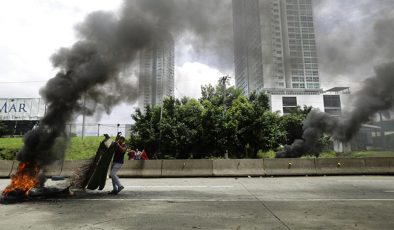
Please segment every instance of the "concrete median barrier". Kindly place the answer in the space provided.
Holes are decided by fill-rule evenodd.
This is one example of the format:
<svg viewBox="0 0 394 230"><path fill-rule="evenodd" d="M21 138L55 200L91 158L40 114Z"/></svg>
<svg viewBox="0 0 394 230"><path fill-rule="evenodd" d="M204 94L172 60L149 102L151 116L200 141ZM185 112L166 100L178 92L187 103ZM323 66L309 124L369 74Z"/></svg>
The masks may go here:
<svg viewBox="0 0 394 230"><path fill-rule="evenodd" d="M62 162L55 162L55 163L49 166L45 167L45 174L47 177L58 176L60 175L62 166Z"/></svg>
<svg viewBox="0 0 394 230"><path fill-rule="evenodd" d="M161 177L162 164L162 160L128 160L130 161L125 161L125 162L121 169L119 170L118 175L121 177Z"/></svg>
<svg viewBox="0 0 394 230"><path fill-rule="evenodd" d="M365 160L362 158L329 158L325 159L316 159L316 170L318 175L342 175L340 174L348 175L367 174L367 171L365 165Z"/></svg>
<svg viewBox="0 0 394 230"><path fill-rule="evenodd" d="M168 160L126 161L118 174L120 177L196 177L227 176L235 177L238 176L277 176L322 175L334 175L383 174L394 174L394 158L349 158L305 159L231 159L227 160L223 159L211 160ZM47 169L46 176L61 176L68 177L72 176L77 169L89 161L64 161L63 165L59 163L51 166ZM0 163L0 177L8 177L16 172L19 162L2 160Z"/></svg>
<svg viewBox="0 0 394 230"><path fill-rule="evenodd" d="M213 160L213 176L263 176L266 174L264 170L263 159L219 159L217 160Z"/></svg>
<svg viewBox="0 0 394 230"><path fill-rule="evenodd" d="M0 178L6 178L10 176L13 166L14 162L10 160L0 160Z"/></svg>
<svg viewBox="0 0 394 230"><path fill-rule="evenodd" d="M390 172L390 158L364 158L365 162L366 172L369 174L389 174Z"/></svg>
<svg viewBox="0 0 394 230"><path fill-rule="evenodd" d="M204 160L163 160L162 169L162 176L165 177L206 177L213 176L213 160L208 160L202 159Z"/></svg>
<svg viewBox="0 0 394 230"><path fill-rule="evenodd" d="M48 177L55 176L59 176L61 171L61 162L55 162L55 163L49 166L45 167L45 175ZM16 173L18 168L18 166L20 162L15 160L12 164L13 165L11 171L10 175L12 175Z"/></svg>
<svg viewBox="0 0 394 230"><path fill-rule="evenodd" d="M18 164L19 166L19 161L15 160L13 161L12 162L12 166L10 176L16 173L17 172Z"/></svg>
<svg viewBox="0 0 394 230"><path fill-rule="evenodd" d="M389 162L390 160L390 165L389 174L393 175L394 173L394 158L390 158Z"/></svg>
<svg viewBox="0 0 394 230"><path fill-rule="evenodd" d="M82 166L88 163L90 161L86 160L78 160L74 161L64 161L62 166L61 169L60 176L66 177L70 177L73 176L77 169L78 169Z"/></svg>
<svg viewBox="0 0 394 230"><path fill-rule="evenodd" d="M316 159L301 159L290 158L286 159L264 159L264 168L267 175L268 176L282 176L303 175L316 175L315 161L314 160Z"/></svg>

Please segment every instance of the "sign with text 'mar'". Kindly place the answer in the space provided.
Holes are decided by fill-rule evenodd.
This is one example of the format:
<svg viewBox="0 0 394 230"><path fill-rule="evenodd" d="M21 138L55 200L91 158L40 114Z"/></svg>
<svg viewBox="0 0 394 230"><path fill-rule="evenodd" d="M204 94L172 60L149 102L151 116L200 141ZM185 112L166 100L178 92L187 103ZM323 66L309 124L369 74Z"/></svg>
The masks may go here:
<svg viewBox="0 0 394 230"><path fill-rule="evenodd" d="M44 102L41 98L0 98L0 120L37 120L41 119L44 115L46 111L46 106Z"/></svg>

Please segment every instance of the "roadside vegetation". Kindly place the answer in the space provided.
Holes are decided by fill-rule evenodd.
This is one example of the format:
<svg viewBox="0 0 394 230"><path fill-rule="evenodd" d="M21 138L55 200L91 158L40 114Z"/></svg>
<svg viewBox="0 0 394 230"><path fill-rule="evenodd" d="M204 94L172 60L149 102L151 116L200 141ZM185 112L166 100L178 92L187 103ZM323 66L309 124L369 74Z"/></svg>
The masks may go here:
<svg viewBox="0 0 394 230"><path fill-rule="evenodd" d="M95 155L100 142L104 139L101 137L86 137L83 139L80 137L73 137L69 146L66 152L66 157L65 155L66 160L83 160L88 159L94 156Z"/></svg>
<svg viewBox="0 0 394 230"><path fill-rule="evenodd" d="M66 152L65 160L83 160L88 159L95 155L97 149L99 144L102 139L101 137L86 137L83 139L80 137L73 137L69 146ZM0 160L11 160L15 159L15 155L21 148L23 144L22 138L0 138ZM338 154L333 151L325 151L320 154L319 158L351 157L394 157L394 151L357 151L347 154ZM261 151L258 152L256 158L275 158L275 151L270 150L265 152ZM214 159L223 157L211 157ZM306 156L309 157L315 157L313 156Z"/></svg>
<svg viewBox="0 0 394 230"><path fill-rule="evenodd" d="M201 96L198 100L185 97L180 99L166 98L162 106L146 107L145 112L138 110L132 117L134 122L129 143L133 148L146 149L151 158L168 159L201 159L224 158L227 151L229 158L271 158L275 156L275 152L283 150L285 146L293 143L295 139L301 139L303 132L302 123L312 108L308 107L301 108L297 107L291 109L287 115L281 116L277 113L271 112L268 95L264 93L252 93L248 98L239 90L233 87L227 88L223 83L216 86L209 85L201 87ZM353 154L339 155L332 151L333 142L329 136L322 136L318 143L321 150L320 154L316 155L305 153L303 157L322 157L326 158L341 157L369 157L369 153L357 152ZM394 156L391 152L380 153L372 152L371 156Z"/></svg>
<svg viewBox="0 0 394 230"><path fill-rule="evenodd" d="M21 148L23 144L22 142L22 138L18 137L19 138L0 138L0 159L5 160L10 160L15 159L16 154Z"/></svg>
<svg viewBox="0 0 394 230"><path fill-rule="evenodd" d="M102 138L100 137L86 137L83 139L80 137L73 137L66 152L65 159L68 160L81 160L88 159L95 155L97 149ZM23 140L19 137L20 138L0 138L0 159L5 160L11 160L15 159L16 153L22 148L23 144Z"/></svg>
<svg viewBox="0 0 394 230"><path fill-rule="evenodd" d="M275 112L271 112L268 95L264 93L253 93L247 98L240 90L233 87L226 88L224 84L219 84L215 87L211 85L203 86L200 100L185 97L180 99L166 98L161 106L147 107L145 112L137 110L133 118L134 122L129 144L135 148L146 149L152 158L169 159L186 159L223 158L226 152L230 158L248 158L273 157L275 153L302 136L302 123L311 108L307 107L302 108L298 107L292 108L287 115L282 116ZM330 139L322 138L320 142L322 150L331 144Z"/></svg>

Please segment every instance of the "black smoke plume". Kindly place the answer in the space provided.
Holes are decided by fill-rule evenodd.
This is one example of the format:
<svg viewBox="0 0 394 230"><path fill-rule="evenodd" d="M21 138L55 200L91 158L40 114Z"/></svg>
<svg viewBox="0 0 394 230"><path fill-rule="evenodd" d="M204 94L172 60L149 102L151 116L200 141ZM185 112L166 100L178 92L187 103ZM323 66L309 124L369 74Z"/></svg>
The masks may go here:
<svg viewBox="0 0 394 230"><path fill-rule="evenodd" d="M358 132L362 124L369 122L377 112L386 112L394 108L394 61L377 67L375 69L376 76L369 78L364 81L362 89L353 95L354 99L351 106L352 110L343 114L341 117L335 117L317 110L311 110L303 124L304 133L301 139L295 140L291 146L287 146L285 151L277 154L277 157L299 157L304 154L315 154L320 152L318 145L318 141L322 134L327 134L340 141L347 142L351 140Z"/></svg>
<svg viewBox="0 0 394 230"><path fill-rule="evenodd" d="M111 107L125 100L131 101L136 99L136 85L128 83L120 74L124 68L134 61L138 51L149 45L152 40L165 34L171 34L176 37L185 34L193 34L197 45L208 44L217 44L214 37L219 31L215 24L222 20L215 12L221 1L204 1L196 0L192 1L182 0L132 0L124 2L120 11L116 13L100 11L89 14L83 23L75 26L79 40L71 48L61 48L51 58L54 67L60 70L55 77L49 80L45 87L39 91L47 104L47 112L40 122L40 127L25 135L23 149L18 153L17 158L20 162L33 162L44 168L63 157L67 145L66 124L76 116L86 109L91 115L98 106L104 107L106 111L110 111ZM83 97L95 105L85 109L82 102Z"/></svg>
<svg viewBox="0 0 394 230"><path fill-rule="evenodd" d="M360 82L373 75L373 67L394 60L394 41L392 38L394 35L394 1L388 0L361 0L357 1L345 0L341 1L323 0L313 0L314 12L314 21L319 61L319 73L321 77L321 81L326 88L351 84L357 87Z"/></svg>

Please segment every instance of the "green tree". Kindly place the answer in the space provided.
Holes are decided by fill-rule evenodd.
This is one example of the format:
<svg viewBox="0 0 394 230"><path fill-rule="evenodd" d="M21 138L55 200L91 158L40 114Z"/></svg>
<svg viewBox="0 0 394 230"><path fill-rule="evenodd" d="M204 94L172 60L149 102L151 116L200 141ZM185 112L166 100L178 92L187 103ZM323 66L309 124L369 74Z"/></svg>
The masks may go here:
<svg viewBox="0 0 394 230"><path fill-rule="evenodd" d="M242 94L242 91L239 89L237 89L233 86L225 89L223 85L224 84L219 84L215 87L213 87L211 84L204 86L201 87L201 91L202 97L198 100L202 103L205 99L211 102L213 106L222 106L226 105L227 108L231 106L232 102Z"/></svg>
<svg viewBox="0 0 394 230"><path fill-rule="evenodd" d="M273 113L269 111L265 111L259 118L259 122L258 123L260 128L259 132L256 136L258 137L258 144L259 142L258 150L266 151L275 149L284 142L286 137L286 133L282 126L281 121L281 117L277 113Z"/></svg>
<svg viewBox="0 0 394 230"><path fill-rule="evenodd" d="M200 148L199 144L202 131L201 125L203 108L199 102L195 99L183 98L179 101L172 98L168 98L164 101L163 108L163 117L160 126L162 147L162 151L171 157L184 159L186 158L199 157Z"/></svg>
<svg viewBox="0 0 394 230"><path fill-rule="evenodd" d="M270 110L270 104L268 95L265 92L257 93L255 91L251 93L249 97L249 101L252 103L256 114L261 114L265 112Z"/></svg>
<svg viewBox="0 0 394 230"><path fill-rule="evenodd" d="M275 148L281 144L285 134L281 128L280 118L277 114L270 111L269 100L268 96L263 92L258 94L254 92L247 98L241 95L235 100L233 102L228 114L229 122L229 128L231 126L234 136L229 140L236 145L232 148L234 157L241 158L245 157L254 158L256 157L259 150L266 151Z"/></svg>
<svg viewBox="0 0 394 230"><path fill-rule="evenodd" d="M232 87L226 88L223 83L216 86L208 85L201 88L202 95L199 100L187 98L176 99L171 97L164 99L162 107L147 107L145 114L138 110L133 117L135 123L132 128L132 134L130 141L133 146L146 149L154 156L161 158L179 158L183 159L196 158L223 157L227 150L230 157L242 158L247 157L255 158L259 151L266 151L275 149L282 144L291 144L295 139L302 137L302 123L311 108L297 108L290 114L282 117L270 111L269 98L265 93L253 93L248 97L244 96L241 91Z"/></svg>
<svg viewBox="0 0 394 230"><path fill-rule="evenodd" d="M227 123L227 127L230 131L228 137L228 145L231 149L231 152L235 157L240 158L247 156L245 147L248 146L248 152L254 152L254 145L251 145L251 143L255 137L254 135L254 130L255 112L253 106L245 96L240 96L234 100L232 104L227 113L228 122Z"/></svg>
<svg viewBox="0 0 394 230"><path fill-rule="evenodd" d="M181 151L180 156L183 154L188 154L183 156L184 158L188 157L197 158L201 158L205 157L203 148L201 148L202 140L202 135L203 131L202 128L202 124L204 108L197 99L193 99L183 100L178 109L178 113L177 117L180 122L179 126L180 134L180 146L179 150Z"/></svg>
<svg viewBox="0 0 394 230"><path fill-rule="evenodd" d="M280 118L278 114L270 112L270 107L269 98L267 94L263 92L258 93L252 92L249 97L249 100L252 104L255 112L254 117L253 131L252 138L251 146L253 151L253 157L255 157L258 151L267 151L276 147L279 146L284 138L284 133L281 127L280 122Z"/></svg>
<svg viewBox="0 0 394 230"><path fill-rule="evenodd" d="M131 145L136 148L142 149L146 149L150 153L150 157L155 154L156 154L159 148L160 142L159 143L160 137L159 127L160 115L160 107L156 106L152 108L149 106L146 107L146 112L144 113L138 109L137 109L135 114L132 117L135 122L131 128L132 134L130 139L131 141Z"/></svg>
<svg viewBox="0 0 394 230"><path fill-rule="evenodd" d="M200 140L201 144L201 148L202 148L200 152L204 152L206 156L222 157L224 155L227 141L226 140L227 133L225 133L225 127L226 123L224 111L224 106L217 106L213 105L211 101L205 99L202 103L203 108L202 116L202 120L201 124L202 132Z"/></svg>
<svg viewBox="0 0 394 230"><path fill-rule="evenodd" d="M215 87L208 85L202 87L202 96L199 100L204 108L203 119L203 145L206 151L210 150L213 157L223 157L227 149L230 153L234 153L236 150L234 143L235 139L234 128L229 124L230 118L226 112L232 107L233 101L242 95L242 91L233 87L226 88L224 84L219 84Z"/></svg>
<svg viewBox="0 0 394 230"><path fill-rule="evenodd" d="M282 116L281 123L283 129L286 133L286 139L284 143L285 144L289 145L293 143L295 139L300 139L302 138L303 130L303 122L308 114L312 109L312 107L310 107L304 106L303 108L299 107L296 108L289 114Z"/></svg>

